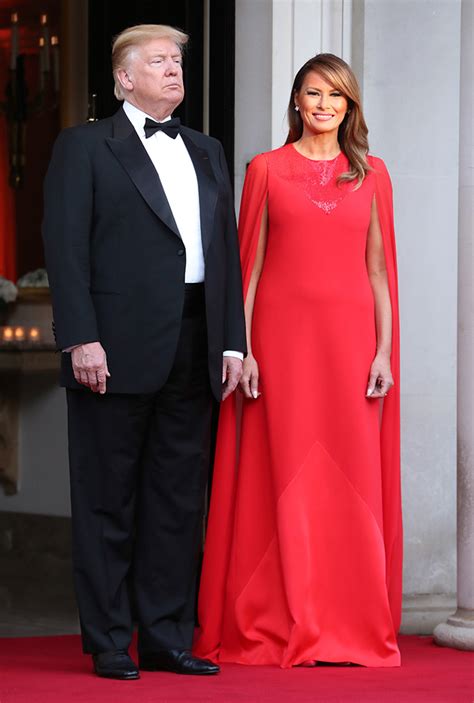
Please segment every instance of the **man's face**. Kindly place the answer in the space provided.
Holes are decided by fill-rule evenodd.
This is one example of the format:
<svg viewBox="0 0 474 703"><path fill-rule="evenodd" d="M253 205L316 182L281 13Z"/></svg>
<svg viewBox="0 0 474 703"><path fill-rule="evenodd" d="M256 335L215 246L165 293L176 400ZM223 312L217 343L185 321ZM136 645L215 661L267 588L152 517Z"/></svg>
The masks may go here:
<svg viewBox="0 0 474 703"><path fill-rule="evenodd" d="M127 68L124 72L127 91L131 102L148 114L161 119L171 114L184 98L184 92L181 50L171 39L161 38L152 40L134 50Z"/></svg>

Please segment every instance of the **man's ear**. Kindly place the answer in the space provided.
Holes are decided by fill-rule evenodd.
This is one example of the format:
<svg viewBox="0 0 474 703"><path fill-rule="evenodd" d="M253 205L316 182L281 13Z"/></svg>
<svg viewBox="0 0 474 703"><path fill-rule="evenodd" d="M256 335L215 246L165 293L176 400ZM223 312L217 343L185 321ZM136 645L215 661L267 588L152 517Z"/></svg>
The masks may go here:
<svg viewBox="0 0 474 703"><path fill-rule="evenodd" d="M125 90L129 91L133 90L134 85L132 80L128 72L124 69L119 69L116 74L117 78L122 86Z"/></svg>

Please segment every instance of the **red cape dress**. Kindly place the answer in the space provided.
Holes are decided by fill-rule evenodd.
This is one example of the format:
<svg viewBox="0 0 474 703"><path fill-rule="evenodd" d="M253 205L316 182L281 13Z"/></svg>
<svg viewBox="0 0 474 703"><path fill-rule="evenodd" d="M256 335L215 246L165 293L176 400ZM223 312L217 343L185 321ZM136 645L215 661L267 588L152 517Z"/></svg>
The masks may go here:
<svg viewBox="0 0 474 703"><path fill-rule="evenodd" d="M253 268L264 207L268 200L268 236L264 264L257 291L252 324L252 349L259 365L261 397L246 401L236 393L222 404L218 430L212 492L199 599L199 632L194 652L217 661L290 667L306 661L349 662L367 666L399 666L400 656L396 639L401 609L402 530L400 476L399 373L399 327L396 258L390 177L382 160L368 156L371 170L357 191L352 182L337 186L336 177L349 169L345 154L331 161L311 161L288 145L256 157L248 167L238 222L245 295ZM365 252L372 200L375 196L382 231L392 308L392 372L396 383L382 403L365 397L369 371L376 349L374 301L366 267Z"/></svg>

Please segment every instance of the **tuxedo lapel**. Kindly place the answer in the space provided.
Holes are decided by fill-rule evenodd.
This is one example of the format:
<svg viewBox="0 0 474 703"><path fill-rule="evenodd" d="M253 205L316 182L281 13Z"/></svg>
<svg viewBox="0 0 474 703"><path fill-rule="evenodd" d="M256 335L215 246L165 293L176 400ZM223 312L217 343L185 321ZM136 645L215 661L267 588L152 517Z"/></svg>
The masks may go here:
<svg viewBox="0 0 474 703"><path fill-rule="evenodd" d="M211 240L214 227L214 216L217 199L218 187L210 163L207 151L197 146L190 135L187 133L186 128L182 128L181 135L185 144L194 166L198 182L201 228L201 234L204 256L205 256Z"/></svg>
<svg viewBox="0 0 474 703"><path fill-rule="evenodd" d="M157 172L133 126L122 108L112 117L113 129L113 137L105 138L110 148L130 177L140 194L155 213L169 228L175 234L180 238L180 234Z"/></svg>

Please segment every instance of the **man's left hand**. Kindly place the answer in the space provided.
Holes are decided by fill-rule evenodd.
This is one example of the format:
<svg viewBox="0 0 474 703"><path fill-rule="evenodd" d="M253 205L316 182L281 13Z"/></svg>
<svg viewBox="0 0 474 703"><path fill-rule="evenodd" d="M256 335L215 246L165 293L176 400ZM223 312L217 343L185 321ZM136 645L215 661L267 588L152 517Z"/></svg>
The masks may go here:
<svg viewBox="0 0 474 703"><path fill-rule="evenodd" d="M223 365L222 378L223 388L222 401L224 401L236 388L240 380L242 373L242 361L236 357L228 356L223 356Z"/></svg>

